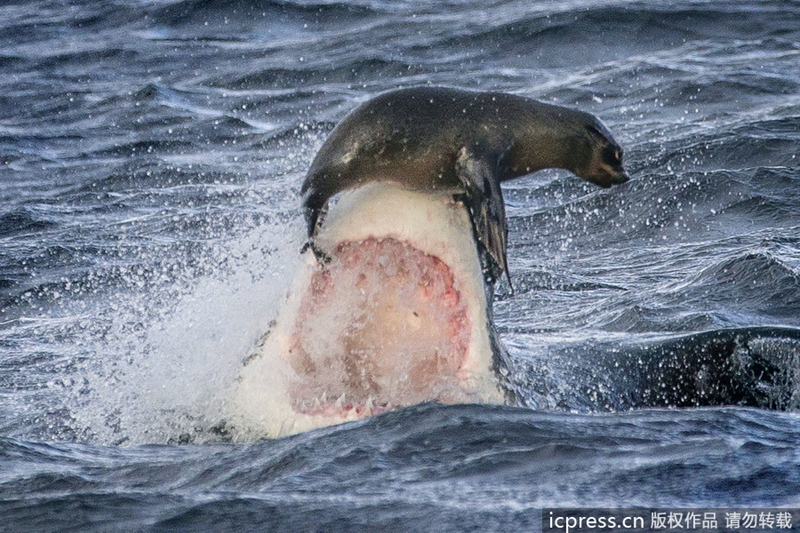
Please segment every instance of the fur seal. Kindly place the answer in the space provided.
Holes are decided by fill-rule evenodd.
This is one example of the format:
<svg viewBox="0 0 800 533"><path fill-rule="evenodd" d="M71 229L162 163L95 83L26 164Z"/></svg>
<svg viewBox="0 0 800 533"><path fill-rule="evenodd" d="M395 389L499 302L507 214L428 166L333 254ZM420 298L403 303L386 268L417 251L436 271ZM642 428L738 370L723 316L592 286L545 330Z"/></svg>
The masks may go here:
<svg viewBox="0 0 800 533"><path fill-rule="evenodd" d="M337 193L376 181L390 181L411 189L425 191L456 190L468 207L476 239L487 251L493 263L487 270L493 279L507 272L506 248L507 230L500 182L547 168L561 168L603 188L623 183L629 179L623 167L623 150L600 120L591 114L514 95L496 92L477 92L441 87L416 87L385 92L355 108L336 126L314 159L301 190L310 243L312 247L320 218L329 199Z"/></svg>
<svg viewBox="0 0 800 533"><path fill-rule="evenodd" d="M354 109L334 129L312 163L302 189L309 238L287 296L269 333L245 364L229 402L232 423L261 435L278 436L361 418L398 407L429 401L448 403L515 403L510 363L492 324L492 295L496 277L506 272L506 219L499 182L547 167L562 167L604 187L628 180L622 165L622 150L605 127L592 115L507 94L425 87L386 92Z"/></svg>

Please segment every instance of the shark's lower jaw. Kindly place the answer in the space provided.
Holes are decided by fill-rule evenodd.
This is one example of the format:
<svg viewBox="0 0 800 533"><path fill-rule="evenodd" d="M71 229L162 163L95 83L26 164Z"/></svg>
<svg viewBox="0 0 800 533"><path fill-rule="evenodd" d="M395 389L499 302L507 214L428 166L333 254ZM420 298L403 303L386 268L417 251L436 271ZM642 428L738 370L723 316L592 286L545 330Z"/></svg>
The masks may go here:
<svg viewBox="0 0 800 533"><path fill-rule="evenodd" d="M359 418L392 407L436 400L452 403L463 399L461 369L468 355L471 332L467 303L456 286L452 270L440 259L397 239L371 237L361 241L342 241L334 248L330 261L312 275L310 285L300 305L289 350L284 356L296 374L297 380L290 389L294 410L307 414L347 414L350 410Z"/></svg>
<svg viewBox="0 0 800 533"><path fill-rule="evenodd" d="M493 366L492 344L489 333L486 294L479 258L466 208L453 200L452 194L412 191L377 181L345 194L332 206L314 244L331 261L320 262L308 249L273 328L256 355L248 360L229 402L232 421L251 435L279 436L366 417L396 408L428 401L502 403L504 399Z"/></svg>

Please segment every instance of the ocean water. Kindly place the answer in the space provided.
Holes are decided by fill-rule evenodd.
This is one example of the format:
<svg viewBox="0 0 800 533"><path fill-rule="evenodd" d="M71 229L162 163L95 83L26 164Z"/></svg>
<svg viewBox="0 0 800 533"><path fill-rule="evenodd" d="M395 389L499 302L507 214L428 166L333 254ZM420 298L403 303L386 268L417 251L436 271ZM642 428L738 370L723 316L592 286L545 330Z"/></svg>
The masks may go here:
<svg viewBox="0 0 800 533"><path fill-rule="evenodd" d="M4 1L0 10L0 531L539 531L542 509L552 507L800 507L800 4L796 1L491 1L128 0L76 1ZM316 149L344 113L384 89L426 84L505 91L588 111L601 117L625 148L630 183L602 191L562 171L546 171L504 184L510 231L509 260L514 291L501 284L495 300L495 322L515 364L514 384L523 406L422 405L278 440L248 440L223 424L223 402L239 368L274 318L304 236L297 192Z"/></svg>

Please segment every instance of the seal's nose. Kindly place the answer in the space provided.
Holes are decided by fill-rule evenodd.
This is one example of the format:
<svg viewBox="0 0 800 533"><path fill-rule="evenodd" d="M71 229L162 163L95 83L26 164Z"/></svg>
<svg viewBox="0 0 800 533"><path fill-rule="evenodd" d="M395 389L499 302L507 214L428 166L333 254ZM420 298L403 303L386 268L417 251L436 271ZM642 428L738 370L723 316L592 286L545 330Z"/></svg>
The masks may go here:
<svg viewBox="0 0 800 533"><path fill-rule="evenodd" d="M612 180L613 184L617 185L625 183L630 180L630 178L627 172L623 170L617 174Z"/></svg>

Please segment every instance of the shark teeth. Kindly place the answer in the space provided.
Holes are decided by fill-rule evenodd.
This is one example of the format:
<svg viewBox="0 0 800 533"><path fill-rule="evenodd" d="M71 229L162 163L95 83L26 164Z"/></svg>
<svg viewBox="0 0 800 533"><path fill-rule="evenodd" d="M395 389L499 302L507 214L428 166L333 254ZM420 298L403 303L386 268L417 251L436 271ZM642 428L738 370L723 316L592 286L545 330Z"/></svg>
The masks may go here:
<svg viewBox="0 0 800 533"><path fill-rule="evenodd" d="M368 417L388 411L395 407L389 402L378 402L371 396L363 402L348 401L346 393L341 394L334 400L324 391L322 394L313 398L295 398L292 405L297 412L317 416L342 417L347 420L354 420Z"/></svg>
<svg viewBox="0 0 800 533"><path fill-rule="evenodd" d="M369 397L365 405L362 413L366 416L372 416L372 415L374 404L372 397Z"/></svg>

